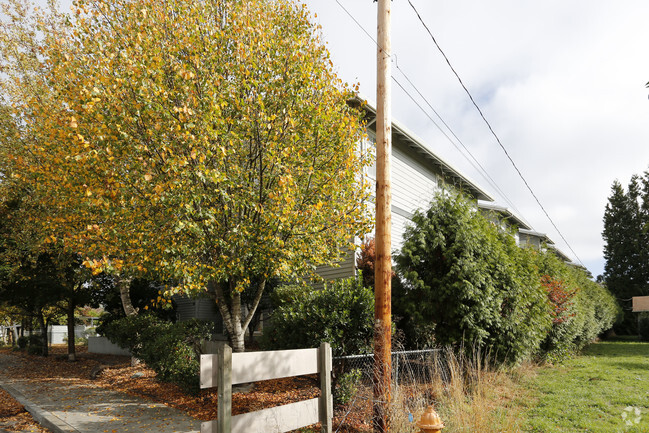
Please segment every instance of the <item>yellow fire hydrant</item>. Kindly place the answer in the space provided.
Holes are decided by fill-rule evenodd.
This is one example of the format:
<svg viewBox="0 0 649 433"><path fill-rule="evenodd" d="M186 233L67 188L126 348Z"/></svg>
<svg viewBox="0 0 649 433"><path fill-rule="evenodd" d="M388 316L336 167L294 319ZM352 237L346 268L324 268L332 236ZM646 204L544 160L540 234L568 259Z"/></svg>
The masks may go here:
<svg viewBox="0 0 649 433"><path fill-rule="evenodd" d="M421 429L421 433L440 433L444 426L439 416L432 406L429 406L426 410L417 424L417 426Z"/></svg>

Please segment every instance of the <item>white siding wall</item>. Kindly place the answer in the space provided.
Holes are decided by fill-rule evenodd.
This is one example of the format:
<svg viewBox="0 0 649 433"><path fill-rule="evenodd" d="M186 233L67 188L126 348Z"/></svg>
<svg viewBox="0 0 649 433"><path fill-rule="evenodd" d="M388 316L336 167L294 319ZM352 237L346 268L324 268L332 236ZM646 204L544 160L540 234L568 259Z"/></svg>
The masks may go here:
<svg viewBox="0 0 649 433"><path fill-rule="evenodd" d="M438 187L437 179L430 166L424 165L410 149L398 145L393 145L392 171L391 175L392 189L392 247L393 253L399 250L403 242L403 236L406 226L410 221L411 216L418 210L428 207Z"/></svg>
<svg viewBox="0 0 649 433"><path fill-rule="evenodd" d="M401 147L393 146L392 173L392 204L397 207L406 211L412 214L419 209L424 209L428 207L437 188L437 180L434 173L417 159L411 152L405 151Z"/></svg>
<svg viewBox="0 0 649 433"><path fill-rule="evenodd" d="M316 267L316 272L325 280L330 280L350 277L355 275L356 252L349 249L343 261L341 261L339 267L323 266ZM320 287L323 285L319 283L314 285L314 287Z"/></svg>
<svg viewBox="0 0 649 433"><path fill-rule="evenodd" d="M392 219L391 246L393 255L399 252L401 247L403 243L403 234L405 231L406 226L410 223L410 219L404 217L392 211Z"/></svg>
<svg viewBox="0 0 649 433"><path fill-rule="evenodd" d="M437 178L431 166L425 164L423 157L421 158L405 144L394 141L392 150L391 171L392 199L392 225L391 238L393 254L398 252L403 242L403 235L412 215L417 209L427 209L438 187ZM325 267L319 267L317 271L325 280L348 277L355 275L355 255L350 252L339 268ZM376 169L374 165L369 167L366 174L374 185ZM375 145L374 137L370 135L370 145Z"/></svg>

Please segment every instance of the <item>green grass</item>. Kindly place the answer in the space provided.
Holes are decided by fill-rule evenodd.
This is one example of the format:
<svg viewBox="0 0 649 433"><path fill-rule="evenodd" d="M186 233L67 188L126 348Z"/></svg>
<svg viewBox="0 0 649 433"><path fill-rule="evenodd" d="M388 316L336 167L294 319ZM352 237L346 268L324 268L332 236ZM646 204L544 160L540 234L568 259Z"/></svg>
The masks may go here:
<svg viewBox="0 0 649 433"><path fill-rule="evenodd" d="M525 431L537 433L570 432L608 433L627 432L632 433L649 432L649 343L622 341L602 342L591 345L583 354L560 365L538 369L535 374L523 380L523 385L531 390L531 398L524 403L526 409L523 414L526 419ZM633 425L628 425L623 418L623 412L627 414L626 419ZM636 410L640 410L640 416L636 416Z"/></svg>

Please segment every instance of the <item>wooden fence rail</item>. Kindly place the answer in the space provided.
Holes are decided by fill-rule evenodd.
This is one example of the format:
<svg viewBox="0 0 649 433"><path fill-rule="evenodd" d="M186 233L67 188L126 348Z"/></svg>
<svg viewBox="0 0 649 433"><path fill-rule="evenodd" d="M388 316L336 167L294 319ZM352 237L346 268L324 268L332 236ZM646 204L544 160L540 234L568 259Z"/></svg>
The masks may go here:
<svg viewBox="0 0 649 433"><path fill-rule="evenodd" d="M331 433L332 429L333 405L331 391L331 374L332 364L331 349L329 343L322 343L321 348L262 352L232 353L232 348L222 342L214 354L203 354L200 359L200 388L217 387L218 397L217 420L201 423L201 433L282 433L320 422L322 433ZM231 415L232 385L257 381L312 374L320 374L321 397L286 405L234 416Z"/></svg>

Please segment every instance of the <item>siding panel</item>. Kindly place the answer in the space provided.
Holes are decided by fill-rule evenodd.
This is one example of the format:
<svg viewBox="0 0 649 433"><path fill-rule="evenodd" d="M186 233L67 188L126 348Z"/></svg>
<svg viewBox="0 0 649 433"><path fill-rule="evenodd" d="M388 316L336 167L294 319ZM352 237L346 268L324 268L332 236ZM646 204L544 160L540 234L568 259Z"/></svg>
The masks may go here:
<svg viewBox="0 0 649 433"><path fill-rule="evenodd" d="M343 260L339 262L340 266L339 267L325 266L318 266L315 271L325 280L329 280L352 277L356 274L355 269L356 255L356 251L349 250ZM321 287L322 283L314 284L315 287Z"/></svg>
<svg viewBox="0 0 649 433"><path fill-rule="evenodd" d="M434 173L414 158L411 153L405 152L397 146L393 147L392 172L392 195L393 205L411 213L419 209L426 208L429 204L437 188L437 180Z"/></svg>

